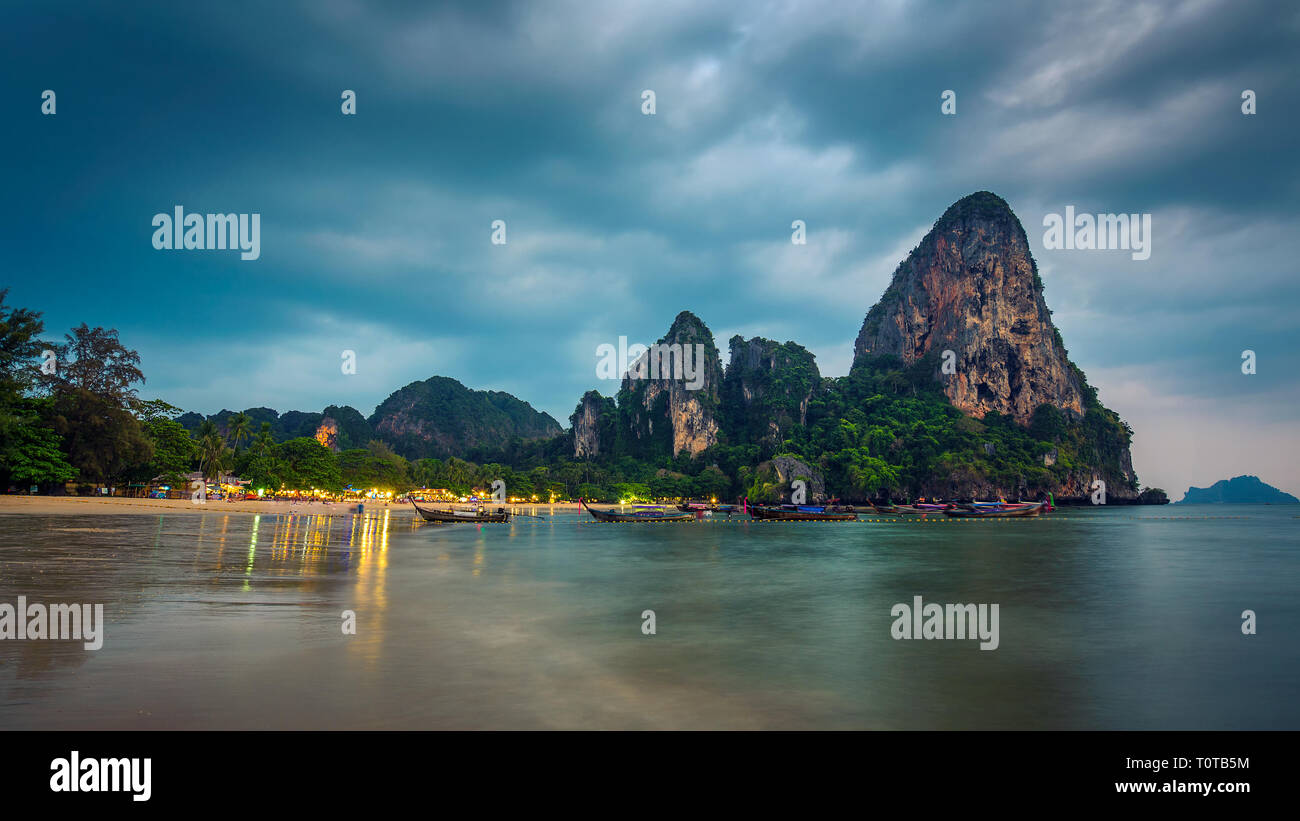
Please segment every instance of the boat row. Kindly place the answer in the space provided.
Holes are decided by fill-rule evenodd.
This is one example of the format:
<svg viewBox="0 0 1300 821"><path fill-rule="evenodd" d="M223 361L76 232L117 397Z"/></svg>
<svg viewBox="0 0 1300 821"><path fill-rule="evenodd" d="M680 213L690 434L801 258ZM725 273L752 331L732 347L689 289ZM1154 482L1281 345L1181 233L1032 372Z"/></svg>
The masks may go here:
<svg viewBox="0 0 1300 821"><path fill-rule="evenodd" d="M585 499L579 499L580 507L585 510L598 522L623 522L664 523L692 521L708 513L730 516L740 511L759 521L852 521L858 519L858 509L847 505L750 505L747 501L741 505L707 505L700 503L690 503L674 506L652 505L636 505L614 509L593 508ZM1016 518L1037 516L1052 509L1050 502L1000 502L922 502L906 505L888 503L871 505L872 512L879 515L900 516L938 514L954 518ZM422 507L411 500L413 507L425 521L439 523L505 523L514 515L503 507L493 511L480 507L468 510L437 510Z"/></svg>
<svg viewBox="0 0 1300 821"><path fill-rule="evenodd" d="M997 502L945 503L919 503L910 505L884 504L872 504L874 512L883 515L922 515L939 513L954 518L1008 518L1037 516L1054 509L1049 502L1020 502L1010 503L1003 501Z"/></svg>

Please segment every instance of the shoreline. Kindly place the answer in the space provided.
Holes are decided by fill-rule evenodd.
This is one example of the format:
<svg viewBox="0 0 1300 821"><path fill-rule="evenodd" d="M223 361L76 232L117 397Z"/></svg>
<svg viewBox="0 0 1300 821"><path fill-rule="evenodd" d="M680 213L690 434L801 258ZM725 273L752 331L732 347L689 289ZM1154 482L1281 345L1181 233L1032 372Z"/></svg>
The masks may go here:
<svg viewBox="0 0 1300 821"><path fill-rule="evenodd" d="M145 498L0 495L0 514L57 515L190 514L303 515L356 515L356 503L335 502L243 501L231 502L211 500L203 503L194 503L186 499L151 499ZM415 515L414 508L408 503L365 502L364 515L388 512ZM557 503L553 505L504 505L513 512L573 512L579 509L577 503ZM442 509L452 506L448 503L423 503L427 508ZM455 503L454 507L467 508L470 503Z"/></svg>

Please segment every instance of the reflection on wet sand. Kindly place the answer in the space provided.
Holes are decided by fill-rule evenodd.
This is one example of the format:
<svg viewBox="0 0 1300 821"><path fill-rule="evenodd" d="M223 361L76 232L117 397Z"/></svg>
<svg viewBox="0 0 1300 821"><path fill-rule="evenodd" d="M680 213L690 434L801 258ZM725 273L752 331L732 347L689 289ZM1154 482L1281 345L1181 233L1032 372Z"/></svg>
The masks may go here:
<svg viewBox="0 0 1300 821"><path fill-rule="evenodd" d="M374 660L382 647L390 518L388 510L372 515L185 516L123 517L102 528L67 528L57 517L44 529L29 516L21 521L36 525L30 545L10 530L0 548L0 591L25 595L32 601L105 603L110 643L140 619L151 617L159 605L236 605L305 604L281 600L286 591L308 599L350 591L353 608L365 614L366 628L349 647L361 657ZM84 665L94 657L78 651L78 642L6 641L0 644L0 672L6 667L16 680L40 679L45 674ZM176 557L165 552L179 541L194 544L188 567L181 571ZM147 521L148 540L134 538L144 532Z"/></svg>

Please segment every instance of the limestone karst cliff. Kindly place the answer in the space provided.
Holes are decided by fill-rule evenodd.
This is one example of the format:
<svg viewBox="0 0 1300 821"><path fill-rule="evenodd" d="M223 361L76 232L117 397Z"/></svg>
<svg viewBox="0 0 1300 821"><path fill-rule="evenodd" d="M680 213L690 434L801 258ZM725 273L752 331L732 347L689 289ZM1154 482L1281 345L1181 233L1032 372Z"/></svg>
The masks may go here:
<svg viewBox="0 0 1300 821"><path fill-rule="evenodd" d="M602 441L607 451L614 441L617 409L613 399L601 396L597 391L591 390L584 394L569 421L573 440L573 456L577 459L590 459L602 455Z"/></svg>
<svg viewBox="0 0 1300 821"><path fill-rule="evenodd" d="M719 427L717 417L722 371L718 352L712 334L700 319L688 311L683 311L676 318L666 335L629 368L619 391L620 435L632 455L643 456L685 453L695 455L717 443Z"/></svg>
<svg viewBox="0 0 1300 821"><path fill-rule="evenodd" d="M1002 198L988 192L977 192L958 201L947 210L908 258L899 265L884 296L867 314L855 344L855 364L872 355L895 355L909 365L932 353L937 377L953 406L980 419L990 411L999 411L1026 425L1040 405L1049 404L1078 419L1085 413L1084 398L1080 377L1068 359L1044 299L1042 286L1022 225ZM944 351L951 351L952 374L943 372Z"/></svg>
<svg viewBox="0 0 1300 821"><path fill-rule="evenodd" d="M729 340L729 360L722 383L723 427L731 442L752 441L778 445L794 426L806 424L809 403L821 384L821 377L812 352L793 342L780 343L758 337L747 340L738 335Z"/></svg>

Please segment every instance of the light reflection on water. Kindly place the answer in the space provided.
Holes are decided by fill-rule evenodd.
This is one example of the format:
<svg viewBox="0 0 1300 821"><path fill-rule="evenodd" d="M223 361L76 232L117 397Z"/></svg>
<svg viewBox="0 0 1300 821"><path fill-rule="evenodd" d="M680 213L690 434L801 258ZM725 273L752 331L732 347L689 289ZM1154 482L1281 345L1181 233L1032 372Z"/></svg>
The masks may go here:
<svg viewBox="0 0 1300 821"><path fill-rule="evenodd" d="M84 517L0 516L0 601L104 602L107 621L104 649L89 653L78 642L0 641L0 728L776 727L1299 728L1300 651L1291 639L1300 625L1294 509L1256 509L1240 519L1208 519L1195 508L1066 511L1040 520L993 522L920 521L849 524L764 524L739 521L678 525L604 525L570 514L503 525L426 526L401 509L337 516L202 514ZM991 653L964 642L893 641L889 608L915 595L929 602L998 602L1001 607L1001 648ZM1260 634L1240 635L1240 611L1259 613ZM656 610L658 635L642 635L640 613ZM356 614L356 636L341 632L345 609Z"/></svg>

